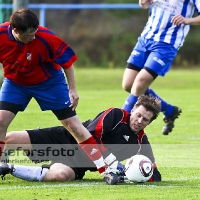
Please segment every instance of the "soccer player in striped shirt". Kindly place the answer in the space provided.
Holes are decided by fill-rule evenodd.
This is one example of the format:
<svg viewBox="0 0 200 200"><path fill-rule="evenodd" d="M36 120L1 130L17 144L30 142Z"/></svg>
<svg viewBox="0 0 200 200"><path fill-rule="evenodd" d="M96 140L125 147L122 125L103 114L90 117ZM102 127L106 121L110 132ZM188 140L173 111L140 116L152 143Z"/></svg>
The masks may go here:
<svg viewBox="0 0 200 200"><path fill-rule="evenodd" d="M173 130L175 120L180 115L181 111L179 107L171 105L161 98L151 89L149 87L158 76L164 76L170 69L172 63L176 56L178 51L183 44L188 33L191 25L200 25L200 0L139 0L140 6L145 9L150 8L149 17L147 23L138 39L137 43L133 49L130 56L127 61L127 65L123 77L122 86L124 90L130 93L123 106L124 109L130 112L138 97L143 94L150 95L160 98L161 102L161 110L164 115L164 120L165 124L162 131L164 135L169 135L167 134ZM193 17L196 10L197 16Z"/></svg>

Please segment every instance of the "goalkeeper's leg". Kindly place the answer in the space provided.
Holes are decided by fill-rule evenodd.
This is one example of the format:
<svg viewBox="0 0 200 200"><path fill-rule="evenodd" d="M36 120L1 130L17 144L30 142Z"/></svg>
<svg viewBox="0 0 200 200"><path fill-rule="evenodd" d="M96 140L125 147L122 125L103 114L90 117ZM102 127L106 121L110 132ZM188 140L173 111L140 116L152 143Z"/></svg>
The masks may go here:
<svg viewBox="0 0 200 200"><path fill-rule="evenodd" d="M49 181L62 182L67 181L71 181L75 179L75 174L73 170L73 169L68 166L61 163L56 163L54 164L49 168L37 166L30 166L16 165L12 165L8 163L0 163L0 174L2 177L3 180L6 174L10 174L15 177L25 180L30 181Z"/></svg>

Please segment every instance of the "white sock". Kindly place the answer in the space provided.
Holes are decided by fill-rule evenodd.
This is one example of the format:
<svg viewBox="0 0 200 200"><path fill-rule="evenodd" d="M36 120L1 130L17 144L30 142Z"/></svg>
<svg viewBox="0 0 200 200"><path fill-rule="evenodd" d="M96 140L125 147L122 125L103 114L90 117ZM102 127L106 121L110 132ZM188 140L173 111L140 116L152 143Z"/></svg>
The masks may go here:
<svg viewBox="0 0 200 200"><path fill-rule="evenodd" d="M49 170L50 169L40 167L38 166L26 166L18 165L14 165L14 169L13 170L12 175L18 178L20 178L24 180L31 181L42 181L46 174Z"/></svg>
<svg viewBox="0 0 200 200"><path fill-rule="evenodd" d="M1 162L8 163L9 161L9 155L10 157L9 152L11 151L4 149L2 153L1 160Z"/></svg>

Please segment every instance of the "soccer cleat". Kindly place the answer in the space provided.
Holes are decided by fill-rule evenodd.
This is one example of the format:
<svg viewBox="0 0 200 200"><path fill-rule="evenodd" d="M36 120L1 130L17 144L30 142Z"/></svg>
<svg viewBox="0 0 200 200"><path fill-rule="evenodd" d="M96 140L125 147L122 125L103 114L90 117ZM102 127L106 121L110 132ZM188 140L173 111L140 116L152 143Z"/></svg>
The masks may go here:
<svg viewBox="0 0 200 200"><path fill-rule="evenodd" d="M6 174L12 173L13 169L13 167L12 165L10 169L9 166L7 163L0 162L0 175L3 181L5 178L4 178Z"/></svg>
<svg viewBox="0 0 200 200"><path fill-rule="evenodd" d="M168 135L170 131L171 132L172 131L174 127L174 123L175 119L177 119L181 113L182 111L181 109L175 106L174 105L174 109L172 115L167 117L168 116L164 116L163 121L165 122L165 126L164 124L162 131L163 135Z"/></svg>
<svg viewBox="0 0 200 200"><path fill-rule="evenodd" d="M112 172L108 173L105 172L103 176L103 178L108 185L114 185L118 183L119 181L120 183L119 179L119 176L116 174Z"/></svg>

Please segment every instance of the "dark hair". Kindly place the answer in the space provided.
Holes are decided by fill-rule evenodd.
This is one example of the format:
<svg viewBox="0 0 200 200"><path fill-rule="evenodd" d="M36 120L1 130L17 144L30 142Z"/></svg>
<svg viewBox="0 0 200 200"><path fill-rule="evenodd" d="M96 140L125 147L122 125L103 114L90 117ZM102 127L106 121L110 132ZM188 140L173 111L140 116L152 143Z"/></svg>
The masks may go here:
<svg viewBox="0 0 200 200"><path fill-rule="evenodd" d="M153 117L152 117L150 122L151 122L157 118L161 110L161 103L160 99L156 98L152 96L141 95L143 96L138 97L138 99L135 105L134 104L134 108L136 108L140 106L141 105L145 107L147 111L149 111L153 113Z"/></svg>
<svg viewBox="0 0 200 200"><path fill-rule="evenodd" d="M33 31L37 30L39 23L38 17L37 17L35 13L28 9L24 8L20 8L10 16L10 24L13 30L15 27L18 31L20 33L26 32L28 29L32 29L30 30Z"/></svg>

